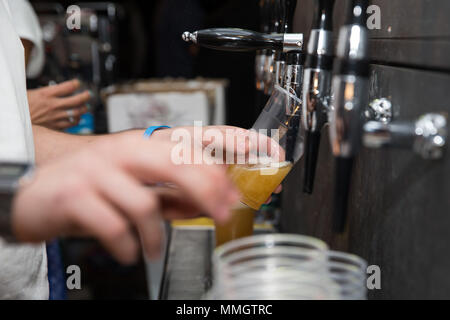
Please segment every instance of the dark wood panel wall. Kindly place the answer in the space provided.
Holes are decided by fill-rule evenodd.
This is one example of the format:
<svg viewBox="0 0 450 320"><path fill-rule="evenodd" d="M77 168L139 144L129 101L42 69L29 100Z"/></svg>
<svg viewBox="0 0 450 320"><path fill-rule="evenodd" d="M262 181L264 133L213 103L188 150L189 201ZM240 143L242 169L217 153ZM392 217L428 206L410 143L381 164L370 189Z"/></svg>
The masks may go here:
<svg viewBox="0 0 450 320"><path fill-rule="evenodd" d="M303 162L298 163L286 181L283 196L282 231L312 235L327 241L332 248L356 253L368 260L369 264L380 265L382 274L382 290L370 291L370 297L375 299L428 298L450 298L450 278L446 275L450 269L450 151L438 161L424 160L408 150L388 149L374 150L363 148L357 160L352 181L348 225L345 233L341 235L335 234L331 231L333 160L328 140L328 127L323 131L314 195L302 194ZM450 21L447 17L450 13L450 0L377 0L372 2L381 8L381 30L371 31L371 54L372 62L370 98L389 97L393 103L396 120L412 120L427 112L450 112ZM295 32L309 33L314 0L299 0L295 21ZM337 0L335 14L335 35L342 21L345 1Z"/></svg>
<svg viewBox="0 0 450 320"><path fill-rule="evenodd" d="M371 42L371 56L374 61L393 64L397 64L421 68L429 68L450 70L450 20L448 16L450 12L450 1L446 0L372 0L371 4L379 6L381 13L381 30L370 30ZM308 39L312 18L312 10L315 0L299 0L294 21L294 32L305 32L305 44ZM337 38L338 31L345 17L346 0L336 0L335 10L333 15L334 21L335 38Z"/></svg>

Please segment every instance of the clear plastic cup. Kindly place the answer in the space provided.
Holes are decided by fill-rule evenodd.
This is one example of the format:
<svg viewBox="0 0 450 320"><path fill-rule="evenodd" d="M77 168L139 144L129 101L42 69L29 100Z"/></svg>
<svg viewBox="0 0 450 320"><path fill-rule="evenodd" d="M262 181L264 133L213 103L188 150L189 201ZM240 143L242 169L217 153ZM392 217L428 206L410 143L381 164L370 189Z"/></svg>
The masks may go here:
<svg viewBox="0 0 450 320"><path fill-rule="evenodd" d="M302 157L304 149L303 135L300 118L301 112L301 100L279 86L275 86L272 94L268 102L250 131L248 139L250 153L248 158L241 163L233 164L228 167L228 174L242 195L241 201L253 209L258 210L276 188L284 179L290 171L293 165Z"/></svg>

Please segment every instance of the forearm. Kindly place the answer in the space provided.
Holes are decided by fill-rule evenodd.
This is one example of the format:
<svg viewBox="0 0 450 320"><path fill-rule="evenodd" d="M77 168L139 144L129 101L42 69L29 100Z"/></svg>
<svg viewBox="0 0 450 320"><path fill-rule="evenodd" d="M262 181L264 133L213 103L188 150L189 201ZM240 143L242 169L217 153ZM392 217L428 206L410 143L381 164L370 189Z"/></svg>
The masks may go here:
<svg viewBox="0 0 450 320"><path fill-rule="evenodd" d="M68 134L53 130L37 125L33 125L33 132L35 147L36 164L41 164L65 154L71 153L82 148L96 139L96 136L81 136Z"/></svg>
<svg viewBox="0 0 450 320"><path fill-rule="evenodd" d="M136 138L140 138L144 131L142 130L132 130L114 134L104 135L74 135L52 130L38 125L33 125L33 131L35 147L36 164L41 164L63 155L75 152L85 147L92 142L107 139L114 139L115 136L120 135L136 135Z"/></svg>

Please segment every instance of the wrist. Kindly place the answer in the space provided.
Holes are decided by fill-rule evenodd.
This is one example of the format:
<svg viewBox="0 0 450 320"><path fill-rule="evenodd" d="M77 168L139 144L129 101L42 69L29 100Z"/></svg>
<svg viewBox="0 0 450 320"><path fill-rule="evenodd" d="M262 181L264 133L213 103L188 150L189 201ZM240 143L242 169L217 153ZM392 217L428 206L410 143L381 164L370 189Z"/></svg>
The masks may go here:
<svg viewBox="0 0 450 320"><path fill-rule="evenodd" d="M151 126L145 130L144 135L143 133L144 138L148 139L152 136L158 136L158 132L159 133L163 132L171 128L168 126ZM164 136L164 134L159 134L159 136Z"/></svg>
<svg viewBox="0 0 450 320"><path fill-rule="evenodd" d="M157 130L152 133L151 137L152 141L154 139L163 140L170 139L170 135L171 129L169 128L165 128L163 129Z"/></svg>
<svg viewBox="0 0 450 320"><path fill-rule="evenodd" d="M18 192L22 184L26 184L32 171L32 167L30 165L21 163L0 163L0 237L8 241L15 241L15 234L13 224L13 217L17 202L16 200Z"/></svg>

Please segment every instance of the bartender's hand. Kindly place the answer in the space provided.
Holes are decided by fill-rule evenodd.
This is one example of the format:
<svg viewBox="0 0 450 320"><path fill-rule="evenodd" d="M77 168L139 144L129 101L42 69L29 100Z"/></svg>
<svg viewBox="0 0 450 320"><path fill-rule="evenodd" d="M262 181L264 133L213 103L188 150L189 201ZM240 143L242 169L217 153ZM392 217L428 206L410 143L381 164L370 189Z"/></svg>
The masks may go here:
<svg viewBox="0 0 450 320"><path fill-rule="evenodd" d="M62 83L41 88L27 91L32 123L53 129L60 130L68 128L78 124L80 119L80 116L88 111L86 104L91 97L89 91L85 91L74 95L74 92L80 88L80 82L77 80L70 80Z"/></svg>
<svg viewBox="0 0 450 320"><path fill-rule="evenodd" d="M237 127L224 125L222 126L206 126L201 128L203 135L199 135L195 133L200 127L177 127L159 130L153 133L151 139L159 139L168 143L177 143L173 141L174 133L178 130L186 130L192 138L192 146L198 146L202 148L213 148L223 150L223 161L227 156L234 156L235 160L238 155L245 155L247 159L250 152L261 151L268 154L276 161L284 161L285 157L285 151L276 141L260 133ZM221 136L223 139L216 139L216 136ZM221 133L218 135L215 133Z"/></svg>
<svg viewBox="0 0 450 320"><path fill-rule="evenodd" d="M167 143L173 143L172 136L177 129L187 130L193 138L192 145L193 146L197 145L203 148L211 147L223 150L223 160L226 160L227 155L233 157L235 161L239 155L244 155L247 159L249 152L259 150L262 144L265 144L265 149L271 157L277 161L284 161L285 157L285 150L275 141L262 134L250 134L249 130L237 127L224 125L222 126L207 126L202 128L204 134L202 136L196 136L194 131L199 129L192 126L188 127L175 127L175 128L159 130L153 133L151 139L158 139ZM223 140L216 140L211 136L214 134L205 134L208 130L215 130L221 133ZM282 191L282 187L280 184L273 192L277 194ZM270 203L271 199L270 197L265 203ZM227 143L227 141L234 141L234 143Z"/></svg>
<svg viewBox="0 0 450 320"><path fill-rule="evenodd" d="M151 257L160 252L161 220L165 215L169 217L193 216L203 211L221 222L228 218L230 206L238 200L239 196L227 178L223 167L214 165L174 165L170 159L172 145L156 140L135 139L131 136L121 136L114 139L107 139L93 143L83 150L49 163L37 169L33 178L20 188L14 202L12 221L14 233L19 240L29 242L37 242L68 235L97 237L116 258L123 263L132 263L139 255L138 235L147 254ZM175 187L171 189L144 186L159 182L172 183Z"/></svg>

